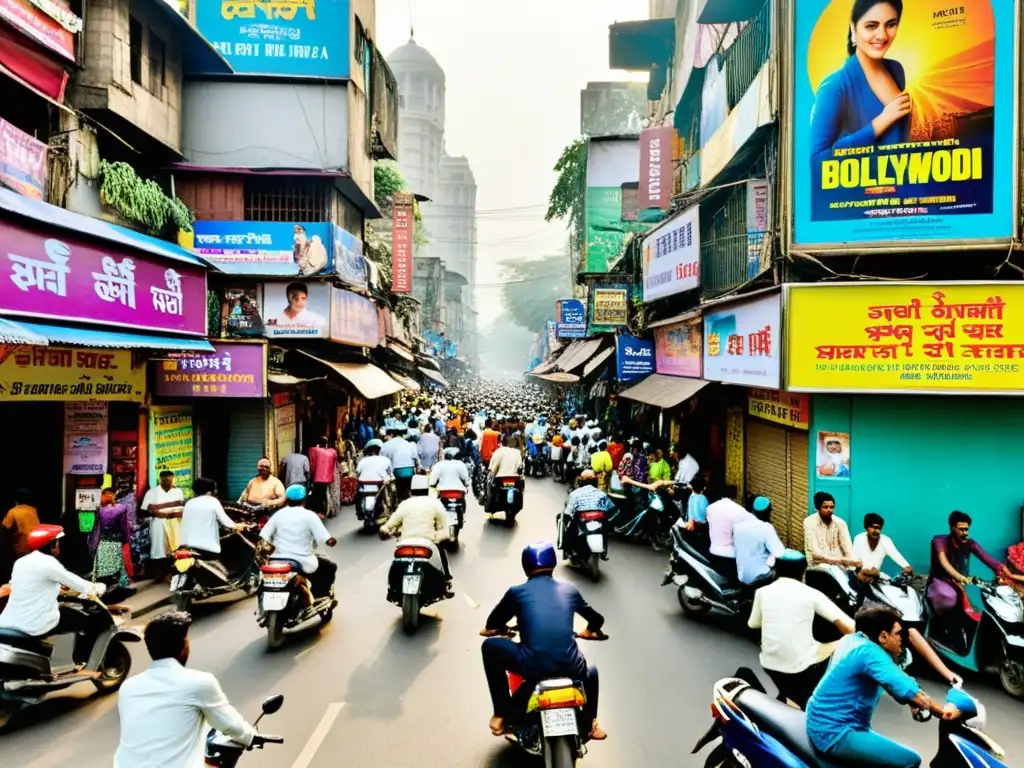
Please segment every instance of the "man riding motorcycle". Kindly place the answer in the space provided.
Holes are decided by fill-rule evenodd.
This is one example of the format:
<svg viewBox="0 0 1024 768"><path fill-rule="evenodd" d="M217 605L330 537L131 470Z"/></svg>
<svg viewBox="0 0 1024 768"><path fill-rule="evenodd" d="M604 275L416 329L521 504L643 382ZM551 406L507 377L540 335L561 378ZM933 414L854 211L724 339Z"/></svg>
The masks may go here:
<svg viewBox="0 0 1024 768"><path fill-rule="evenodd" d="M609 512L614 509L614 504L607 494L598 488L598 476L593 470L583 470L578 479L578 487L570 493L563 511L558 517L558 523L560 532L559 541L563 552L572 551L576 544L575 538L579 533L575 523L577 514L582 511L598 511Z"/></svg>
<svg viewBox="0 0 1024 768"><path fill-rule="evenodd" d="M523 464L521 451L518 445L518 436L505 436L501 441L503 445L493 453L488 467L489 471L486 509L493 509L494 483L495 478L510 477L518 477L521 473ZM523 482L521 478L517 482L522 491Z"/></svg>
<svg viewBox="0 0 1024 768"><path fill-rule="evenodd" d="M308 579L312 593L316 598L326 595L334 584L337 568L334 562L314 552L315 544L324 544L333 548L337 542L324 525L319 516L305 507L306 489L300 485L291 485L286 490L286 506L273 516L261 532L261 538L274 546L273 559L294 561L301 567L301 571Z"/></svg>
<svg viewBox="0 0 1024 768"><path fill-rule="evenodd" d="M285 488L281 480L272 475L271 462L266 456L257 461L257 476L250 480L238 499L239 503L264 506L269 512L281 507L285 501Z"/></svg>
<svg viewBox="0 0 1024 768"><path fill-rule="evenodd" d="M468 470L464 461L459 460L460 448L445 448L444 459L433 466L429 478L429 484L435 487L440 491L462 491L468 494L470 486L470 479Z"/></svg>
<svg viewBox="0 0 1024 768"><path fill-rule="evenodd" d="M449 539L447 510L438 498L430 496L428 478L424 475L416 475L411 479L410 498L400 503L396 511L380 529L379 534L382 539L386 539L395 533L400 532L402 538L411 539L422 538L437 544ZM451 592L451 575L447 555L443 547L435 547L440 559L444 576L448 583L446 591Z"/></svg>
<svg viewBox="0 0 1024 768"><path fill-rule="evenodd" d="M209 559L217 559L221 552L220 533L220 526L239 532L245 529L245 523L236 523L228 517L216 495L217 487L215 481L200 476L193 484L194 497L185 503L179 538L179 547L196 550Z"/></svg>

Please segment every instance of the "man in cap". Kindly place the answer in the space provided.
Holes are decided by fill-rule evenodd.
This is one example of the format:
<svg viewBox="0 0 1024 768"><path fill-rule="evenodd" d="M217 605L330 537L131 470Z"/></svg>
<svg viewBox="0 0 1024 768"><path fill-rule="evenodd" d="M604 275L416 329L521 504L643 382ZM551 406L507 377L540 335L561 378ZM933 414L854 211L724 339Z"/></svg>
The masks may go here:
<svg viewBox="0 0 1024 768"><path fill-rule="evenodd" d="M185 501L183 491L175 485L175 473L168 469L160 470L158 486L149 489L144 496L141 505L141 510L150 517L149 528L151 545L149 555L150 561L161 577L169 575L169 558L178 545L182 515Z"/></svg>

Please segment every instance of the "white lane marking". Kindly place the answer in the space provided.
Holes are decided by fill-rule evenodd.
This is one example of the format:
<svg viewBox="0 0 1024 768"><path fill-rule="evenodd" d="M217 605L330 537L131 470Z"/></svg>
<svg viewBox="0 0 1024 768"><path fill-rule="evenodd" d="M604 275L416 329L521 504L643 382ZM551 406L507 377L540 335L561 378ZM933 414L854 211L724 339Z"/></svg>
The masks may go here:
<svg viewBox="0 0 1024 768"><path fill-rule="evenodd" d="M327 710L296 760L292 765L292 768L307 768L311 765L314 758L330 731L341 710L345 706L344 702L336 702L328 705Z"/></svg>
<svg viewBox="0 0 1024 768"><path fill-rule="evenodd" d="M372 569L363 577L359 584L357 591L361 591L369 580L373 576L383 569L389 566L393 562L392 559L388 559Z"/></svg>
<svg viewBox="0 0 1024 768"><path fill-rule="evenodd" d="M481 606L476 601L467 594L463 593L463 597L465 601L469 606L470 608L475 609L479 608Z"/></svg>

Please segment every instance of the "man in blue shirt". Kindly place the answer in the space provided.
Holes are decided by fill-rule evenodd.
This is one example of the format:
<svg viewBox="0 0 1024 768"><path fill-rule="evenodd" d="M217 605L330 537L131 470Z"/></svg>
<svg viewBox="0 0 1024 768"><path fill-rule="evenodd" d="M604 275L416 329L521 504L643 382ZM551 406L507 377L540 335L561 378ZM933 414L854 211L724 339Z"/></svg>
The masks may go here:
<svg viewBox="0 0 1024 768"><path fill-rule="evenodd" d="M784 552L785 548L770 521L771 513L771 505L768 497L760 496L754 500L753 509L754 517L736 524L733 531L738 577L741 582L756 588L774 580L773 566L776 558Z"/></svg>
<svg viewBox="0 0 1024 768"><path fill-rule="evenodd" d="M605 618L587 603L575 586L551 577L557 560L554 546L549 542L536 542L523 549L521 562L528 581L509 589L489 616L481 635L488 637L482 644L483 664L493 706L490 728L496 737L505 734L505 719L518 713L512 712L507 672L520 675L528 687L546 679L564 677L583 681L587 701L584 707L584 719L592 722L589 738L602 741L608 735L597 725L598 675L596 667L587 663L575 640L574 617L577 613L588 622L587 629L578 635L582 639L602 640L607 638L601 631ZM517 643L506 637L498 637L514 617L516 621L521 641Z"/></svg>
<svg viewBox="0 0 1024 768"><path fill-rule="evenodd" d="M815 690L807 706L807 730L812 744L829 758L854 765L894 768L919 768L922 759L913 751L871 730L871 718L884 690L897 701L917 709L925 709L944 719L951 720L960 717L956 706L936 702L925 694L914 679L905 674L894 661L902 654L900 615L890 608L862 608L855 617L856 633L844 637L837 645L827 672Z"/></svg>
<svg viewBox="0 0 1024 768"><path fill-rule="evenodd" d="M695 475L690 482L691 493L687 503L687 512L688 530L695 531L698 524L705 526L706 535L708 501L704 493L707 483L701 475Z"/></svg>
<svg viewBox="0 0 1024 768"><path fill-rule="evenodd" d="M608 495L597 487L598 481L597 475L593 470L587 469L580 474L578 481L578 487L570 493L564 510L558 517L559 534L558 543L563 552L573 551L576 544L575 538L578 534L577 528L574 522L578 513L584 511L597 511L608 513L614 509L614 504Z"/></svg>

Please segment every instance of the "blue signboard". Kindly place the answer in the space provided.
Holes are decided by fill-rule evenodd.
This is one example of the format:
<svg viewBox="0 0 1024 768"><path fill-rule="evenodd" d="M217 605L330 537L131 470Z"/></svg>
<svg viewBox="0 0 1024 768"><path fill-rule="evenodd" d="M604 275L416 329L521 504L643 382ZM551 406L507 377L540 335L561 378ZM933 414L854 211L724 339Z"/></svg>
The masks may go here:
<svg viewBox="0 0 1024 768"><path fill-rule="evenodd" d="M616 363L617 377L621 382L629 381L644 377L655 371L655 356L653 340L642 339L626 334L620 334L616 339Z"/></svg>
<svg viewBox="0 0 1024 768"><path fill-rule="evenodd" d="M329 223L303 223L224 221L195 221L193 251L226 273L236 275L307 277L331 274L334 266L333 225Z"/></svg>
<svg viewBox="0 0 1024 768"><path fill-rule="evenodd" d="M345 282L351 286L363 289L367 288L367 272L366 263L363 253L363 242L339 226L332 225L334 233L334 251L333 255L336 274Z"/></svg>
<svg viewBox="0 0 1024 768"><path fill-rule="evenodd" d="M200 32L231 65L236 74L298 78L347 79L350 75L350 0L196 0L195 23Z"/></svg>
<svg viewBox="0 0 1024 768"><path fill-rule="evenodd" d="M585 338L587 329L586 316L586 309L582 301L575 299L563 299L556 302L556 338Z"/></svg>

